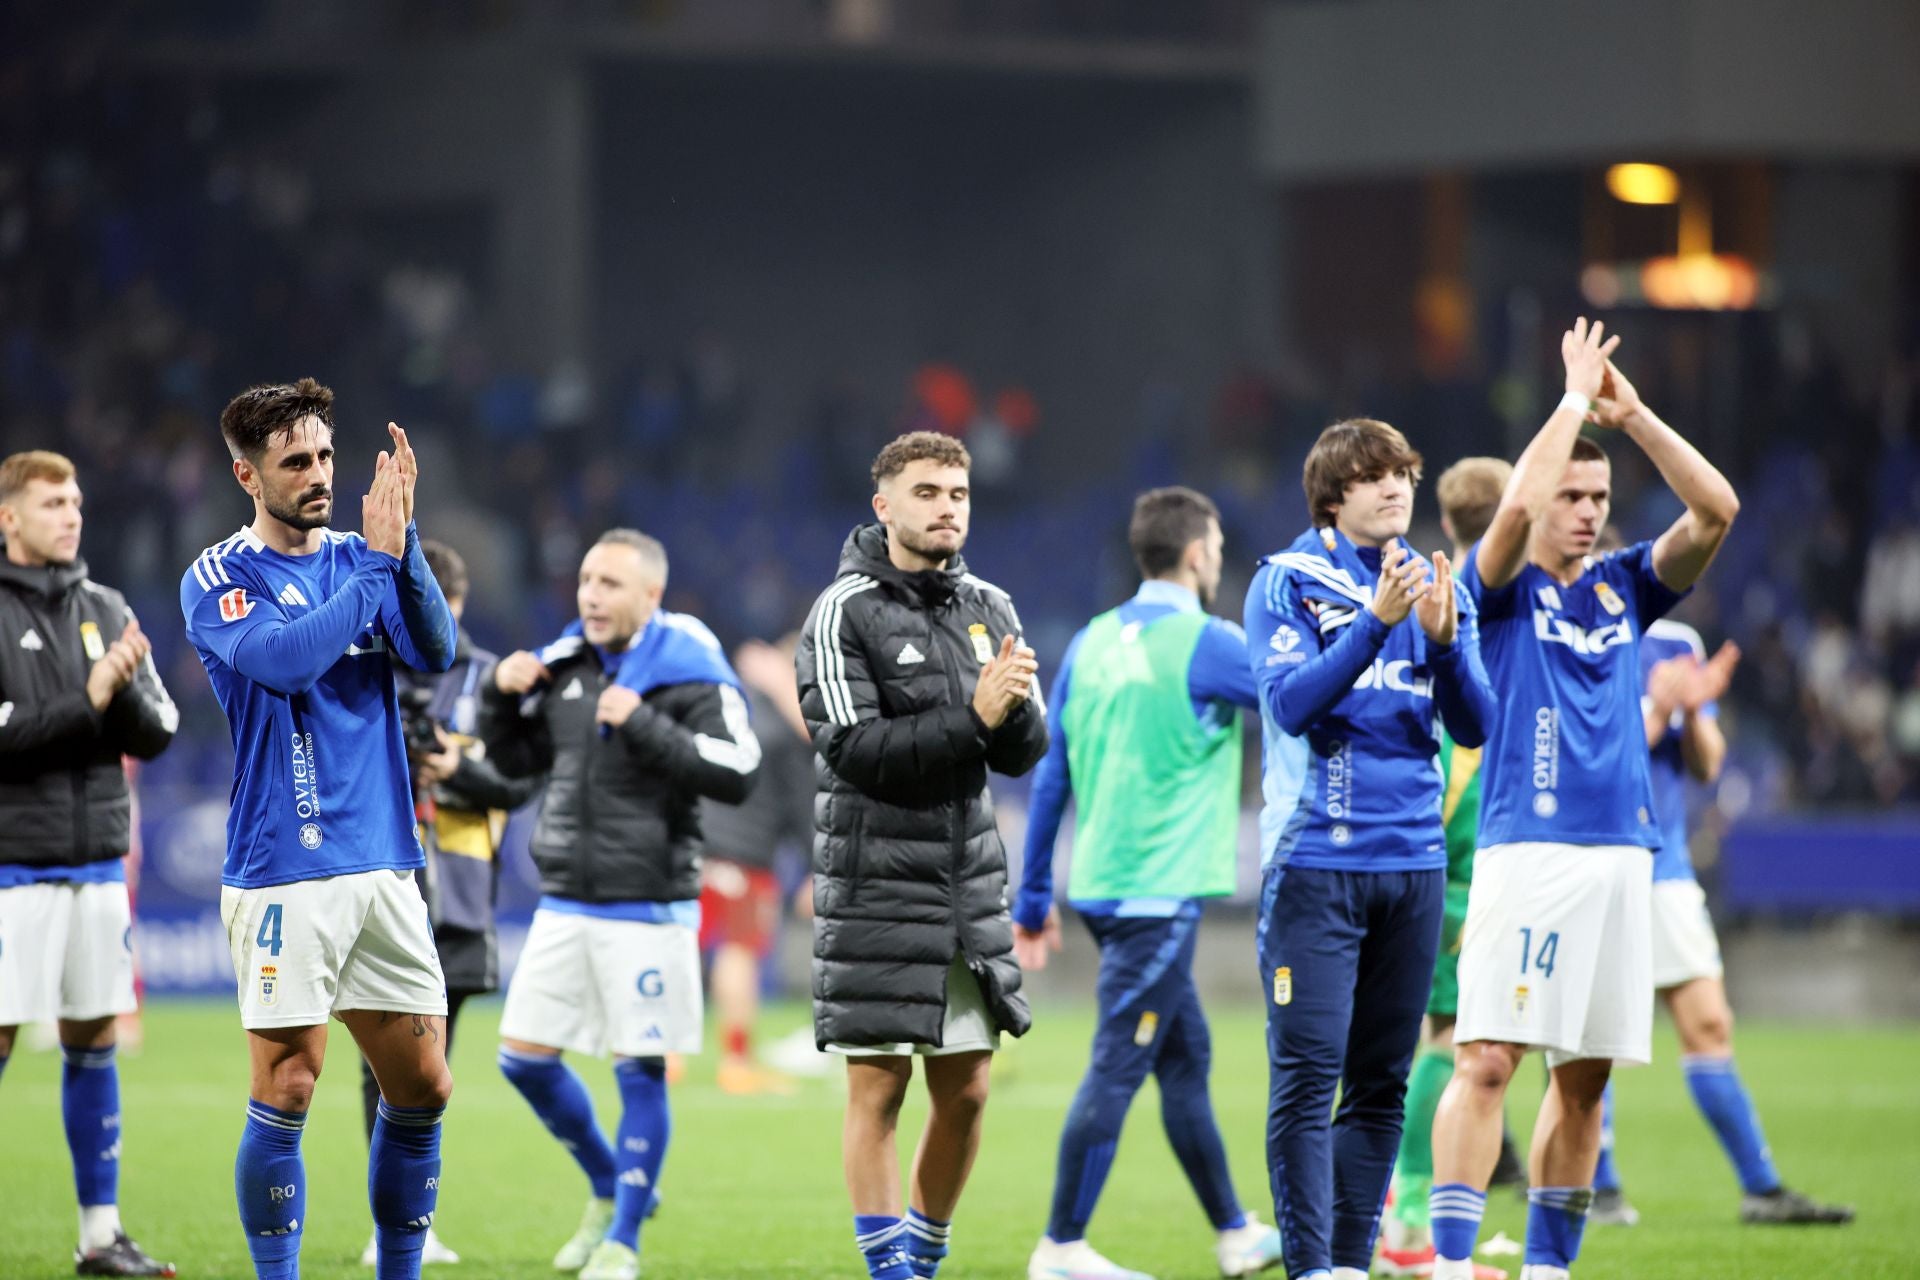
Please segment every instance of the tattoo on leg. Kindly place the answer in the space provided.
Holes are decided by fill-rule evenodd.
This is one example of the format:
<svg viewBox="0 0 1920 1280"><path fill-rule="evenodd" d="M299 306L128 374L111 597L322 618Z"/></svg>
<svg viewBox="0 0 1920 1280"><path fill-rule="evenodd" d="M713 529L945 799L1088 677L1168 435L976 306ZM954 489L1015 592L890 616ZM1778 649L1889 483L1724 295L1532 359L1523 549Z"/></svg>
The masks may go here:
<svg viewBox="0 0 1920 1280"><path fill-rule="evenodd" d="M436 1019L426 1015L412 1015L413 1031L414 1038L430 1037L437 1042L440 1038L439 1030L435 1024Z"/></svg>

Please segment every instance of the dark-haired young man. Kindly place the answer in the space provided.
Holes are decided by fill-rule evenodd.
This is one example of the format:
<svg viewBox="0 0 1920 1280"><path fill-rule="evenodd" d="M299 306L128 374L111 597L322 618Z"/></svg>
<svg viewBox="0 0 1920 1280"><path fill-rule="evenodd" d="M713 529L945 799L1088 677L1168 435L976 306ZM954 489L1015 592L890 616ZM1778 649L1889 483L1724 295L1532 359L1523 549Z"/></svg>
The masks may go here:
<svg viewBox="0 0 1920 1280"><path fill-rule="evenodd" d="M421 551L412 516L417 463L403 430L389 423L394 450L378 454L360 535L332 532L334 457L331 391L312 379L244 391L227 405L220 420L235 479L254 502L254 521L194 560L180 583L185 624L230 724L237 764L221 898L251 1058L251 1092L234 1174L241 1221L260 1280L297 1276L307 1188L299 1142L325 1051L328 1016L340 1017L374 1070L382 1097L370 1154L369 1192L376 1229L379 1280L418 1277L423 1243L438 1197L440 1118L453 1087L445 1058L445 989L425 901L413 880L423 866L393 660L425 672L445 672L455 654L455 623Z"/></svg>
<svg viewBox="0 0 1920 1280"><path fill-rule="evenodd" d="M1052 882L1053 846L1069 799L1078 796L1068 897L1099 947L1098 1020L1091 1058L1061 1135L1053 1201L1046 1232L1028 1261L1028 1280L1149 1280L1101 1256L1086 1239L1086 1229L1114 1158L1126 1112L1148 1073L1157 1077L1167 1137L1216 1234L1215 1259L1225 1277L1250 1275L1279 1262L1278 1233L1241 1208L1207 1090L1212 1043L1192 973L1202 903L1234 892L1243 737L1240 710L1258 705L1243 632L1237 625L1208 615L1221 577L1223 538L1214 502L1192 489L1173 487L1143 492L1134 503L1128 539L1143 581L1133 599L1093 619L1070 642L1049 697L1049 746L1033 783L1021 889L1014 910L1016 952L1024 968L1040 969L1061 938Z"/></svg>
<svg viewBox="0 0 1920 1280"><path fill-rule="evenodd" d="M1461 952L1456 1068L1436 1115L1431 1213L1436 1280L1466 1280L1498 1146L1503 1096L1520 1060L1533 1048L1545 1049L1551 1077L1532 1142L1524 1280L1564 1280L1579 1249L1601 1137L1603 1093L1613 1064L1650 1061L1652 1020L1651 852L1662 843L1650 786L1639 663L1645 629L1681 599L1711 561L1739 509L1732 486L1701 454L1647 408L1609 359L1619 342L1582 318L1561 338L1566 394L1517 462L1492 522L1461 571L1463 590L1479 607L1488 662L1504 696L1484 752L1482 822ZM1642 448L1687 509L1659 539L1594 556L1610 507L1610 469L1605 452L1578 433L1586 420L1624 432Z"/></svg>
<svg viewBox="0 0 1920 1280"><path fill-rule="evenodd" d="M932 1277L947 1251L950 1222L977 1151L992 1055L1004 1030L1023 1035L1031 1021L1013 951L1005 853L995 823L986 773L1024 774L1046 749L1046 718L1035 684L1036 664L1008 594L968 573L961 556L970 518L969 456L958 440L917 431L888 443L872 464L876 523L856 527L843 547L837 580L815 601L795 660L803 710L820 760L814 869L814 1002L816 1039L822 1048L847 1055L849 1089L842 1150L858 1245L875 1280ZM894 1130L917 1056L923 1058L931 1109L914 1161L904 1220Z"/></svg>
<svg viewBox="0 0 1920 1280"><path fill-rule="evenodd" d="M80 552L83 498L72 462L58 453L28 450L0 461L0 531L6 540L0 576L0 819L7 834L0 851L0 1072L4 1070L19 1024L56 1021L62 1054L61 1109L81 1215L75 1266L80 1275L172 1276L173 1265L151 1259L121 1228L117 1194L122 1135L115 1016L136 1009L129 896L124 861L130 847L131 799L121 756L152 759L169 745L179 717L152 664L149 644L119 592L92 582Z"/></svg>
<svg viewBox="0 0 1920 1280"><path fill-rule="evenodd" d="M1374 419L1350 419L1327 427L1307 457L1303 480L1313 525L1286 550L1268 557L1250 583L1245 612L1263 724L1263 875L1257 951L1272 988L1267 1020L1271 1086L1267 1153L1288 1275L1305 1280L1363 1280L1371 1266L1374 1240L1400 1134L1406 1080L1431 982L1443 913L1446 854L1441 817L1438 723L1460 744L1478 746L1494 713L1471 608L1461 606L1444 552L1428 566L1404 542L1422 461L1398 430Z"/></svg>

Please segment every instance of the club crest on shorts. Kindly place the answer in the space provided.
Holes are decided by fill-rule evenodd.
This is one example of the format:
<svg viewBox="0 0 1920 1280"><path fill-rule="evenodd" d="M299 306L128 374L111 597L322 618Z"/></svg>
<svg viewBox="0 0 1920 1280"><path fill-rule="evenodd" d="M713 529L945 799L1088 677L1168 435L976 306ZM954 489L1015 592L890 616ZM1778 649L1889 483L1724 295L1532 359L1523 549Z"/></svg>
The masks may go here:
<svg viewBox="0 0 1920 1280"><path fill-rule="evenodd" d="M1601 581L1595 584L1594 589L1596 597L1604 609L1610 614L1617 617L1625 613L1626 603L1608 583Z"/></svg>
<svg viewBox="0 0 1920 1280"><path fill-rule="evenodd" d="M1152 1011L1144 1011L1141 1016L1134 1035L1133 1040L1136 1046L1145 1047L1151 1044L1157 1031L1158 1015Z"/></svg>
<svg viewBox="0 0 1920 1280"><path fill-rule="evenodd" d="M105 655L105 644L98 624L88 619L80 624L80 633L85 654L90 661L99 661Z"/></svg>
<svg viewBox="0 0 1920 1280"><path fill-rule="evenodd" d="M1513 997L1513 1009L1516 1017L1524 1016L1526 1012L1530 994L1530 988L1525 985L1515 985Z"/></svg>
<svg viewBox="0 0 1920 1280"><path fill-rule="evenodd" d="M973 651L979 662L984 665L992 661L994 652L988 637L987 627L980 623L969 624L968 631Z"/></svg>
<svg viewBox="0 0 1920 1280"><path fill-rule="evenodd" d="M1287 966L1275 968L1273 976L1273 1001L1276 1006L1290 1005L1293 994L1291 968Z"/></svg>
<svg viewBox="0 0 1920 1280"><path fill-rule="evenodd" d="M278 979L277 967L272 965L262 965L259 970L260 1004L265 1005L274 1005L277 999Z"/></svg>

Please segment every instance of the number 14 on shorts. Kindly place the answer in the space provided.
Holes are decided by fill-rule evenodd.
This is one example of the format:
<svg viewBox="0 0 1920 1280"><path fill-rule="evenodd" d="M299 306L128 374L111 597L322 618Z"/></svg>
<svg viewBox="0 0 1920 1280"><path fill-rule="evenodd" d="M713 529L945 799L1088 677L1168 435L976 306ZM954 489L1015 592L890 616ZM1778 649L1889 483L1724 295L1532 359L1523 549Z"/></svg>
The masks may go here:
<svg viewBox="0 0 1920 1280"><path fill-rule="evenodd" d="M1555 964L1559 937L1558 930L1546 933L1539 943L1537 950L1534 945L1534 930L1528 927L1522 927L1518 931L1521 936L1520 972L1523 976L1529 973L1531 968L1538 971L1543 979L1551 979Z"/></svg>

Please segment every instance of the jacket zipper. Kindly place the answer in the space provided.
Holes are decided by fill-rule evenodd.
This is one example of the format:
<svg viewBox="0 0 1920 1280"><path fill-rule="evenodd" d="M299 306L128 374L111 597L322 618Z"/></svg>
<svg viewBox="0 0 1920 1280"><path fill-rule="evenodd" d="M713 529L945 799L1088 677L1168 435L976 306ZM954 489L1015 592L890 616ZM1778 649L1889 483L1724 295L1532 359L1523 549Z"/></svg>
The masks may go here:
<svg viewBox="0 0 1920 1280"><path fill-rule="evenodd" d="M588 837L592 829L592 808L593 774L597 759L602 747L596 713L590 713L588 744L583 756L580 786L579 828L575 839L585 855L582 859L581 901L598 902L594 887L597 878L593 875L594 843ZM595 691L595 706L599 695L606 687L606 674L596 658L594 666L600 671Z"/></svg>
<svg viewBox="0 0 1920 1280"><path fill-rule="evenodd" d="M970 971L978 972L968 948L965 925L960 904L959 870L965 851L964 817L967 809L963 771L956 769L950 797L952 816L950 820L950 860L948 872L949 906L961 957ZM937 615L929 620L929 651L951 652L939 643L943 632L938 615L953 609L953 602L949 600L938 606ZM956 666L950 661L944 665L949 687L958 704L965 706L968 700Z"/></svg>
<svg viewBox="0 0 1920 1280"><path fill-rule="evenodd" d="M87 859L87 839L88 835L86 775L93 765L90 754L72 775L72 785L74 805L74 865L82 865ZM80 679L83 692L90 672L90 664L83 647L81 652ZM70 607L73 617L79 621L84 621L77 588L70 598ZM50 616L45 623L49 638L59 635ZM106 713L102 711L103 726Z"/></svg>

